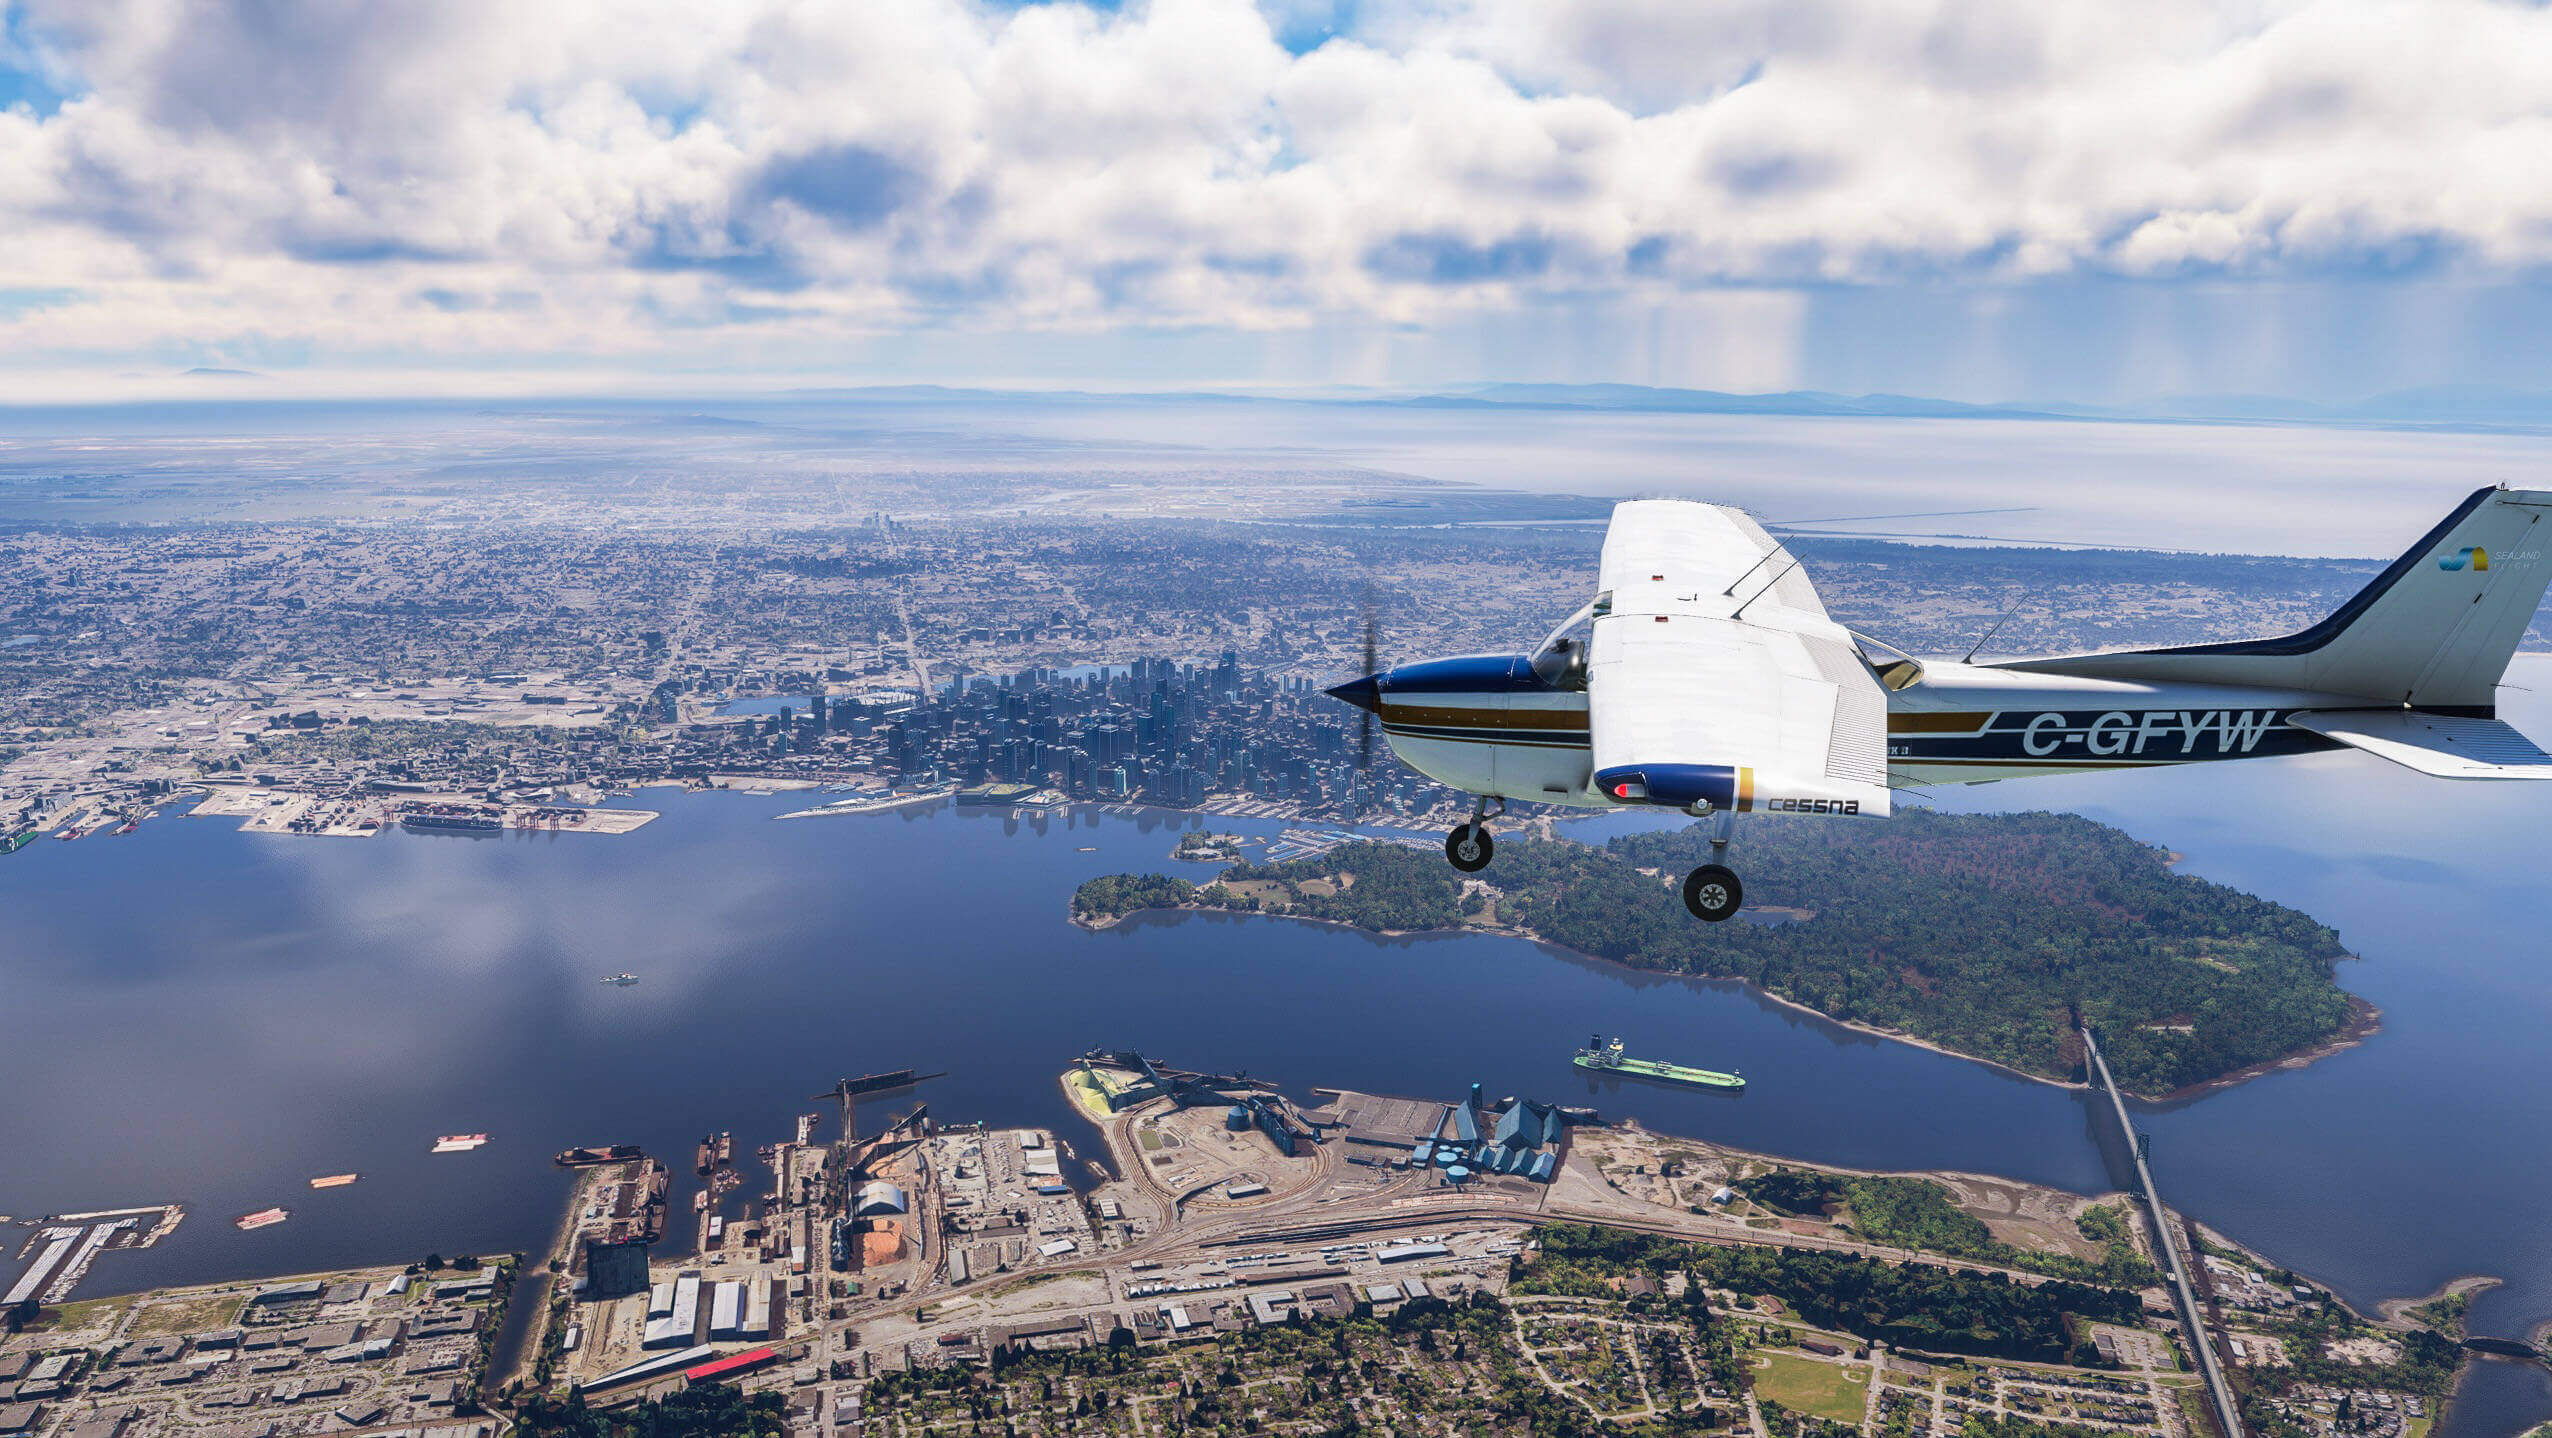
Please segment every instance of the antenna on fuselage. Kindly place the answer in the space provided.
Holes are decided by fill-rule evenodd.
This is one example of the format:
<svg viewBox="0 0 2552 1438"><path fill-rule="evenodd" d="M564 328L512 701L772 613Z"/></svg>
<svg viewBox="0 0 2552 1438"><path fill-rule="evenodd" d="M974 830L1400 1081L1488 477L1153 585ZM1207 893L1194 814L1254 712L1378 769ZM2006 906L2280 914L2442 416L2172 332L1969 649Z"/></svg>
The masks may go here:
<svg viewBox="0 0 2552 1438"><path fill-rule="evenodd" d="M1963 664L1972 662L1975 656L1999 631L2008 620L2027 602L2029 595L2025 590L1971 647L1959 662Z"/></svg>

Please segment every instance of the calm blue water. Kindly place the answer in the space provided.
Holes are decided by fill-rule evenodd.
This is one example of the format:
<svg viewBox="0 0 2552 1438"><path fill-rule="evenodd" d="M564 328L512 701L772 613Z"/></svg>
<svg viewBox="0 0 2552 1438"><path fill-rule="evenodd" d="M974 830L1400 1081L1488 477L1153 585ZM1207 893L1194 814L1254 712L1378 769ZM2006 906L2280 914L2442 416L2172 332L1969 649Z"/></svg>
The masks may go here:
<svg viewBox="0 0 2552 1438"><path fill-rule="evenodd" d="M636 801L666 816L630 837L386 835L366 842L241 835L223 821L165 817L129 836L40 843L0 861L0 1045L12 1083L0 1111L0 1212L25 1214L180 1199L195 1215L162 1249L103 1259L85 1292L479 1249L538 1249L566 1192L548 1154L569 1144L638 1141L683 1168L700 1133L730 1127L743 1148L778 1137L837 1075L913 1065L952 1071L921 1093L941 1116L1079 1128L1052 1079L1090 1045L1138 1046L1196 1066L1241 1067L1288 1081L1452 1097L1468 1085L1594 1105L1666 1130L1849 1165L1974 1169L2096 1192L2118 1182L2087 1097L1843 1030L1728 986L1658 978L1482 936L1384 940L1321 926L1200 914L1083 933L1063 921L1070 891L1089 874L1164 867L1179 820L1074 813L1033 824L956 808L771 823L802 799L657 792ZM2336 1059L2144 1115L2169 1198L2363 1304L2481 1271L2510 1280L2474 1305L2476 1330L2515 1335L2552 1316L2552 1249L2540 1198L2552 1189L2552 1112L2540 1077L2552 1003L2542 896L2552 890L2540 789L2428 784L2370 760L2331 759L1989 787L1940 796L1956 808L2076 807L2187 854L2189 869L2293 903L2332 922L2365 958L2342 976L2387 1011L2383 1034ZM1605 1082L1570 1067L1572 1047L1597 1030L1750 1076L1743 1098ZM2493 1363L2479 1369L2446 1434L2500 1434L2552 1413L2541 1372ZM295 1209L290 1224L242 1235L226 1218L277 1202ZM428 1156L434 1134L481 1129L495 1141L472 1155ZM2517 720L2552 735L2552 702L2513 693ZM316 1194L305 1179L347 1169L365 1175L355 1187ZM2552 680L2552 666L2527 660L2520 682ZM643 979L627 990L596 982L625 968Z"/></svg>

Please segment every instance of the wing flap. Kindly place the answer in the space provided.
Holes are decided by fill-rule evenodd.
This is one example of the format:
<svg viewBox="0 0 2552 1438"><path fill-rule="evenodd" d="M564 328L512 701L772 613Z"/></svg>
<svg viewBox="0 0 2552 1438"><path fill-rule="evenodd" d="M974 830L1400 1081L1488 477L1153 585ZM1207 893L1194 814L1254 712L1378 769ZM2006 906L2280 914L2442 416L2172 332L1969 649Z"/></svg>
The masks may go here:
<svg viewBox="0 0 2552 1438"><path fill-rule="evenodd" d="M1887 695L1853 643L1816 634L1802 633L1799 637L1821 677L1835 688L1835 701L1825 771L1830 778L1886 787Z"/></svg>
<svg viewBox="0 0 2552 1438"><path fill-rule="evenodd" d="M2520 732L2500 720L2396 710L2302 711L2289 716L2288 723L2433 777L2470 780L2552 780L2552 758Z"/></svg>

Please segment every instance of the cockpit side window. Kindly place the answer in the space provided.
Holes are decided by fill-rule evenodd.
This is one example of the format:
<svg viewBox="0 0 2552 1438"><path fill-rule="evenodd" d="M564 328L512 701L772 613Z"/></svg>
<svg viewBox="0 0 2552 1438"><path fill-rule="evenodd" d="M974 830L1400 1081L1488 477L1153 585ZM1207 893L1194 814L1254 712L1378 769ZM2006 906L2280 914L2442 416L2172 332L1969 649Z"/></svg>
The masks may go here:
<svg viewBox="0 0 2552 1438"><path fill-rule="evenodd" d="M1571 692L1583 692L1587 687L1587 637L1570 633L1582 625L1609 612L1611 595L1607 592L1596 596L1553 629L1531 653L1529 659L1535 675L1546 685Z"/></svg>
<svg viewBox="0 0 2552 1438"><path fill-rule="evenodd" d="M1587 688L1586 648L1581 640L1571 637L1551 641L1531 656L1531 665L1536 676L1545 684L1564 691L1581 692Z"/></svg>

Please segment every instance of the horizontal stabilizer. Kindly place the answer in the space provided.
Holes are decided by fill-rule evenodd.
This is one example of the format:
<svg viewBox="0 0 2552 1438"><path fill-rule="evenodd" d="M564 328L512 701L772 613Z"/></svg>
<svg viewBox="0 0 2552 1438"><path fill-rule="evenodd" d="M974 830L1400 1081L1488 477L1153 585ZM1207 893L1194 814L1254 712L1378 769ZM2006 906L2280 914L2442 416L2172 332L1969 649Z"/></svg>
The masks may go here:
<svg viewBox="0 0 2552 1438"><path fill-rule="evenodd" d="M2552 779L2552 758L2516 729L2499 720L2395 710L2302 711L2289 716L2288 723L2428 775L2451 779L2496 780Z"/></svg>

